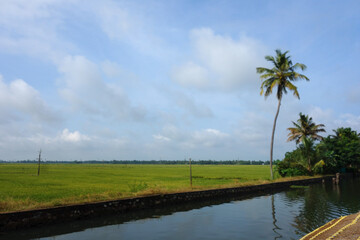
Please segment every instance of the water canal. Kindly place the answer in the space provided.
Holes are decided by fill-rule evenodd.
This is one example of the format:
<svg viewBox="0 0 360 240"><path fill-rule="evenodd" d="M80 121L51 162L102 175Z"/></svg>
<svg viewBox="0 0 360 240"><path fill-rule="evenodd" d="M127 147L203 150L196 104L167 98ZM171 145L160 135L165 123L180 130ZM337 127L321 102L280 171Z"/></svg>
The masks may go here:
<svg viewBox="0 0 360 240"><path fill-rule="evenodd" d="M360 211L360 178L351 179L343 180L339 185L334 185L330 182L322 184L317 184L304 188L292 188L288 190L264 195L256 195L239 198L226 198L193 203L164 209L155 209L117 216L111 216L55 225L42 228L36 228L0 236L1 239L47 239L51 240L112 239L248 239L297 239L334 218Z"/></svg>

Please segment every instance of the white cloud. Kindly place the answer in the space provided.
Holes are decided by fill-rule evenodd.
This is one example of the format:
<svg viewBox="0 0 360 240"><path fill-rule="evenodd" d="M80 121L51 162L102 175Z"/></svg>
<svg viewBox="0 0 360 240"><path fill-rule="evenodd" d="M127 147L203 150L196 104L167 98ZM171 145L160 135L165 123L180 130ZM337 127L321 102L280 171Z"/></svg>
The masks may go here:
<svg viewBox="0 0 360 240"><path fill-rule="evenodd" d="M68 0L64 1L58 0L34 0L30 1L16 0L2 0L0 3L0 50L7 53L23 55L24 54L57 64L65 56L69 54L82 54L81 51L86 44L76 42L72 37L66 36L73 31L77 34L84 35L75 31L84 31L84 28L78 28L92 23L92 30L102 30L102 32L94 34L103 34L109 38L112 42L118 42L125 44L142 53L154 56L162 56L170 52L165 47L165 42L155 33L156 25L150 23L153 17L145 17L145 14L134 2L132 7L128 7L129 4L124 4L120 1L106 0L100 2L96 1Z"/></svg>
<svg viewBox="0 0 360 240"><path fill-rule="evenodd" d="M35 120L43 122L49 122L58 121L59 117L55 114L41 97L39 92L35 89L29 85L22 79L17 79L13 81L8 84L5 83L2 76L0 74L0 109L2 112L1 116L2 122L6 122L8 117L13 116L18 116L18 118L25 118L30 117Z"/></svg>
<svg viewBox="0 0 360 240"><path fill-rule="evenodd" d="M133 8L125 7L120 1L104 1L100 4L97 2L92 2L90 9L91 12L96 16L98 23L103 31L111 40L125 43L144 54L148 54L154 56L161 56L167 53L168 50L165 49L165 44L161 38L157 35L155 33L156 26L152 25L151 22L152 18L145 15L147 14L141 11L141 7L134 6Z"/></svg>
<svg viewBox="0 0 360 240"><path fill-rule="evenodd" d="M217 129L211 128L196 130L188 130L180 129L173 125L166 125L160 133L153 135L153 141L145 143L143 148L144 152L149 158L156 159L160 158L165 159L182 159L185 157L191 157L194 159L223 159L229 156L228 149L233 145L233 141L230 135Z"/></svg>
<svg viewBox="0 0 360 240"><path fill-rule="evenodd" d="M67 56L58 67L59 72L63 74L63 77L59 80L64 86L60 91L61 96L70 103L75 110L79 110L87 114L109 118L121 119L142 120L145 118L146 112L145 108L141 106L132 106L126 94L121 87L115 84L108 84L102 77L99 67L94 63L82 56Z"/></svg>
<svg viewBox="0 0 360 240"><path fill-rule="evenodd" d="M107 4L103 5L98 9L97 13L100 19L102 28L105 33L112 39L123 39L130 38L136 33L134 27L140 23L130 16L125 9L121 8L114 2L108 1Z"/></svg>
<svg viewBox="0 0 360 240"><path fill-rule="evenodd" d="M155 140L164 141L170 141L171 139L167 137L163 136L159 134L155 134L157 135L153 135L153 137Z"/></svg>
<svg viewBox="0 0 360 240"><path fill-rule="evenodd" d="M192 62L188 62L183 65L177 67L173 69L172 76L173 79L180 84L186 87L194 87L202 89L202 88L206 88L208 87L210 75L207 69L196 64Z"/></svg>
<svg viewBox="0 0 360 240"><path fill-rule="evenodd" d="M184 109L186 112L192 116L199 118L206 118L213 117L213 113L211 109L204 104L200 104L196 102L194 98L188 95L178 92L174 94L175 100L177 105Z"/></svg>
<svg viewBox="0 0 360 240"><path fill-rule="evenodd" d="M165 141L167 142L171 140L173 145L174 143L177 148L187 149L188 148L195 149L214 148L223 146L229 138L229 134L220 131L216 129L205 129L196 131L188 132L181 131L176 127L172 125L164 126L162 133L160 134L153 135L154 139L159 140Z"/></svg>
<svg viewBox="0 0 360 240"><path fill-rule="evenodd" d="M69 142L77 143L78 142L85 141L89 141L90 139L91 138L87 136L82 134L81 135L79 131L70 132L68 129L64 129L60 135L59 138L64 141Z"/></svg>
<svg viewBox="0 0 360 240"><path fill-rule="evenodd" d="M109 160L114 159L132 159L132 156L136 156L136 152L134 149L134 144L129 142L126 138L104 138L97 136L83 134L77 130L71 131L66 128L54 135L47 133L33 132L28 136L12 136L14 135L3 136L3 129L0 128L0 154L3 160L35 159L39 149L42 149L43 154L42 155L44 160L88 160L100 160L105 159Z"/></svg>
<svg viewBox="0 0 360 240"><path fill-rule="evenodd" d="M329 109L323 109L319 107L315 106L311 106L310 109L309 113L305 113L304 111L304 114L307 114L312 117L315 122L316 122L315 120L319 121L322 120L329 120L333 118L333 110Z"/></svg>
<svg viewBox="0 0 360 240"><path fill-rule="evenodd" d="M64 56L64 49L75 49L74 45L60 38L57 29L61 26L63 21L60 9L63 3L62 1L54 0L38 0L32 1L10 0L11 1L5 0L0 2L0 27L2 30L0 36L0 51L16 54L24 54L37 57L45 60L49 60L56 62ZM67 1L68 5L75 1Z"/></svg>
<svg viewBox="0 0 360 240"><path fill-rule="evenodd" d="M31 136L27 137L17 137L13 138L18 140L16 141L24 142L33 143L37 145L38 146L45 148L62 148L65 146L70 146L67 144L76 144L80 145L86 143L92 143L90 142L96 140L96 137L90 137L84 134L82 134L78 131L74 131L72 132L68 130L70 129L65 128L55 136L46 135L38 133L32 133Z"/></svg>
<svg viewBox="0 0 360 240"><path fill-rule="evenodd" d="M250 145L258 145L261 141L263 144L263 142L268 140L267 137L271 134L269 134L271 130L272 124L272 122L270 121L265 117L258 114L254 112L247 112L242 115L238 125L236 128L235 133L236 136L240 141Z"/></svg>
<svg viewBox="0 0 360 240"><path fill-rule="evenodd" d="M192 138L190 140L187 145L190 147L202 146L210 148L211 147L219 147L224 145L226 141L229 137L229 134L221 132L221 131L214 129L203 129L205 130L196 131L192 134Z"/></svg>
<svg viewBox="0 0 360 240"><path fill-rule="evenodd" d="M120 65L114 62L108 61L109 60L105 61L101 64L102 71L109 77L112 78L120 77L122 75L123 71Z"/></svg>
<svg viewBox="0 0 360 240"><path fill-rule="evenodd" d="M356 86L352 86L350 90L348 90L348 94L345 96L347 96L347 100L352 103L359 104L360 102L360 85L354 85Z"/></svg>
<svg viewBox="0 0 360 240"><path fill-rule="evenodd" d="M264 62L265 48L257 40L242 36L239 40L235 40L228 36L223 36L215 34L211 29L207 28L193 29L190 34L190 38L194 48L194 59L182 65L175 67L172 73L173 80L186 87L194 87L199 89L232 90L237 90L241 88L258 85L259 80L256 74L256 67L262 66Z"/></svg>
<svg viewBox="0 0 360 240"><path fill-rule="evenodd" d="M340 127L350 127L354 130L356 130L359 134L360 132L360 116L352 115L354 114L346 113L348 114L344 114L340 115L340 119L339 119L335 121L339 128Z"/></svg>

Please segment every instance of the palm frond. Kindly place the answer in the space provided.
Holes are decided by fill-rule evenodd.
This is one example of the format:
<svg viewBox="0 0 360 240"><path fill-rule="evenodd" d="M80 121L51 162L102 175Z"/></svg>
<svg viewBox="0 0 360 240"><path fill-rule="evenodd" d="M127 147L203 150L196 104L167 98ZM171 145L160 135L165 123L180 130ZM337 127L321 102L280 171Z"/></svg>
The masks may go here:
<svg viewBox="0 0 360 240"><path fill-rule="evenodd" d="M293 64L293 68L295 71L298 67L299 68L303 71L307 69L307 66L305 64L297 63L294 65Z"/></svg>
<svg viewBox="0 0 360 240"><path fill-rule="evenodd" d="M309 81L308 77L305 76L305 75L297 73L298 72L294 72L294 80L303 79L304 79L308 81Z"/></svg>
<svg viewBox="0 0 360 240"><path fill-rule="evenodd" d="M300 111L299 116L299 118L296 123L292 122L295 127L286 129L290 131L288 135L289 136L288 141L292 141L295 140L297 145L301 142L308 141L321 140L324 138L317 133L324 132L325 132L325 128L324 130L325 125L324 124L320 124L316 125L313 121L312 118L307 115L303 114Z"/></svg>
<svg viewBox="0 0 360 240"><path fill-rule="evenodd" d="M264 96L267 97L272 93L272 89L273 88L269 87L267 88L266 88Z"/></svg>
<svg viewBox="0 0 360 240"><path fill-rule="evenodd" d="M293 95L297 97L299 99L300 99L299 92L298 94L297 87L290 82L288 81L285 86L290 90L293 91Z"/></svg>
<svg viewBox="0 0 360 240"><path fill-rule="evenodd" d="M274 57L270 56L265 56L265 58L266 60L272 62L278 69L278 64L276 60L275 61Z"/></svg>
<svg viewBox="0 0 360 240"><path fill-rule="evenodd" d="M273 72L273 70L271 69L261 67L257 67L259 68L256 68L257 73L262 74L265 72L269 73L267 72Z"/></svg>
<svg viewBox="0 0 360 240"><path fill-rule="evenodd" d="M261 79L265 79L274 77L275 74L273 73L266 73L260 76Z"/></svg>
<svg viewBox="0 0 360 240"><path fill-rule="evenodd" d="M261 85L261 90L260 95L263 95L264 91L265 88L265 97L266 97L271 94L272 90L271 88L270 90L268 89L272 87L271 86L276 79L275 77L270 77L272 78L269 78L263 81Z"/></svg>

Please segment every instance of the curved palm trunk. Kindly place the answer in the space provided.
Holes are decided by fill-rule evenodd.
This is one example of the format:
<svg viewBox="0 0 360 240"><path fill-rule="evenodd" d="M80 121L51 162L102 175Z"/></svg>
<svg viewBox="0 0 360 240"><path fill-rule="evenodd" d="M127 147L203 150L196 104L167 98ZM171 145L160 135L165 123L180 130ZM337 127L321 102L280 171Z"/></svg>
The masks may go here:
<svg viewBox="0 0 360 240"><path fill-rule="evenodd" d="M276 126L276 122L278 117L281 103L281 99L279 99L278 106L274 121L272 132L271 144L270 155L270 166L271 180L273 180L274 179L273 174L273 168L272 164L273 160L273 151L274 135Z"/></svg>

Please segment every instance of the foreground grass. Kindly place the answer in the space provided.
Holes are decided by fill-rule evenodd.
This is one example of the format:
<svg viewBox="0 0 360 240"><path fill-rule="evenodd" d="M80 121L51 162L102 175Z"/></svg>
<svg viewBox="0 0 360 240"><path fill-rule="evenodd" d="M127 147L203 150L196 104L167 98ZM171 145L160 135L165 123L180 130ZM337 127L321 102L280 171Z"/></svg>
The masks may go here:
<svg viewBox="0 0 360 240"><path fill-rule="evenodd" d="M0 164L0 212L5 212L66 205L70 204L90 202L161 193L166 193L226 187L244 186L269 182L269 166L241 165L192 165L193 179L193 189L189 184L189 167L184 165L126 165L104 164L42 164L40 176L37 176L37 166L33 164ZM276 181L283 181L287 179L279 179Z"/></svg>

